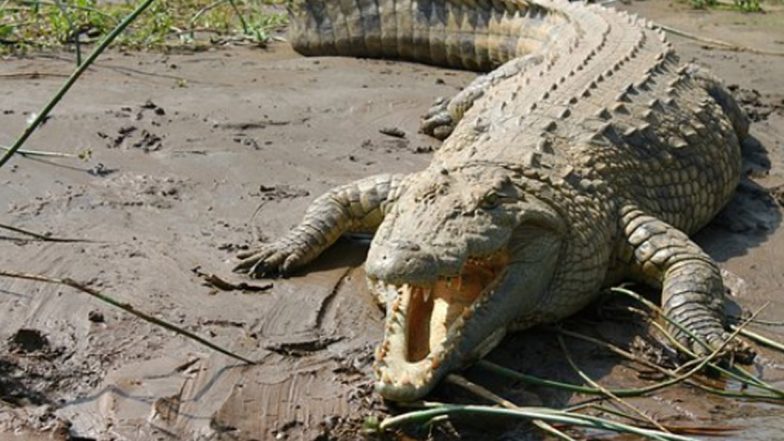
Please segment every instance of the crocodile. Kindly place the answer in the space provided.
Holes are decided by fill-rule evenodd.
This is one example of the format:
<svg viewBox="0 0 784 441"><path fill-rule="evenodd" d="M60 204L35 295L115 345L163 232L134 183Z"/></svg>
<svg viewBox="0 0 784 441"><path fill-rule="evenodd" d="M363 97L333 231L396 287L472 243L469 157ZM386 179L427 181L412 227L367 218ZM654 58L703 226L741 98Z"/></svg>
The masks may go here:
<svg viewBox="0 0 784 441"><path fill-rule="evenodd" d="M424 397L445 375L486 355L507 333L566 318L596 299L603 288L628 279L660 288L662 306L678 343L700 355L720 348L728 336L724 327L724 286L718 265L688 237L705 225L731 199L741 175L741 144L748 134L749 122L720 80L700 66L682 62L661 28L640 17L601 6L557 0L291 0L291 44L301 54L394 58L484 72L452 99L439 99L423 119L422 131L444 140L426 169L408 175L382 174L337 187L314 200L300 224L281 237L242 255L235 270L258 278L291 273L311 261L346 232L375 232L364 264L368 287L386 311L384 336L375 353L376 390L388 400L407 401Z"/></svg>

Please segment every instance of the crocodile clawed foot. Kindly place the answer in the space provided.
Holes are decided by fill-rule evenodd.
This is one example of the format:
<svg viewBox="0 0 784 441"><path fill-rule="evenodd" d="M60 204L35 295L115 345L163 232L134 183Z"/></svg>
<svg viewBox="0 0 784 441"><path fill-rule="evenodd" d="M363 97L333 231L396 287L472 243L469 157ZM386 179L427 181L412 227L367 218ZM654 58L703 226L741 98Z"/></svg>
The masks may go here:
<svg viewBox="0 0 784 441"><path fill-rule="evenodd" d="M700 357L704 357L708 356L717 349L722 348L717 357L720 362L731 364L736 362L742 364L751 364L755 358L756 354L752 348L746 343L737 337L732 338L732 334L725 332L712 332L704 335L697 334L702 342L697 341L684 333L681 333L676 339L681 345L689 349L695 354ZM731 341L727 342L731 337Z"/></svg>
<svg viewBox="0 0 784 441"><path fill-rule="evenodd" d="M455 123L447 108L449 100L443 97L439 97L429 111L423 118L420 128L420 132L431 136L440 140L447 138L453 131Z"/></svg>
<svg viewBox="0 0 784 441"><path fill-rule="evenodd" d="M286 274L295 263L297 258L293 251L293 247L288 242L275 242L261 247L251 251L241 253L236 256L241 260L233 269L234 272L242 273L246 273L253 278L259 278L279 276Z"/></svg>

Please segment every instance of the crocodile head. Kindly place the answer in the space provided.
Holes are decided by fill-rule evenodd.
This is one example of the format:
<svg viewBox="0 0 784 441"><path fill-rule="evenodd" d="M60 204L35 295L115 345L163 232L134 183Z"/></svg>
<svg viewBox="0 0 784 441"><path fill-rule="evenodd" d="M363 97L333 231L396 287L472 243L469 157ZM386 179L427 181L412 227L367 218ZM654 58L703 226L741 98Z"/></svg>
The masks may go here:
<svg viewBox="0 0 784 441"><path fill-rule="evenodd" d="M560 251L565 226L555 210L515 183L521 178L503 167L482 165L448 169L435 166L411 177L374 237L366 264L369 288L387 305L385 336L376 353L377 389L386 399L408 401L420 398L429 392L445 374L483 356L499 343L514 320L521 317L546 295Z"/></svg>

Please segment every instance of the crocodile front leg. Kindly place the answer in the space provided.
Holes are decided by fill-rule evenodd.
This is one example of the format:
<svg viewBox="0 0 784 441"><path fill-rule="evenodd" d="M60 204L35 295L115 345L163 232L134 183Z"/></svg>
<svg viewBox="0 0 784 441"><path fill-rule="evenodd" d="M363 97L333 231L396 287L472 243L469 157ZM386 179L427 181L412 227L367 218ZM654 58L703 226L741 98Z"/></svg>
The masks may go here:
<svg viewBox="0 0 784 441"><path fill-rule="evenodd" d="M639 210L631 209L623 216L622 225L626 240L621 246L620 258L630 264L633 275L648 283L662 288L662 306L666 315L706 343L707 347L673 324L668 323L668 330L680 344L700 355L705 355L722 344L729 336L724 330L724 287L720 271L714 261L682 232L674 227ZM741 348L734 344L727 348L731 351Z"/></svg>
<svg viewBox="0 0 784 441"><path fill-rule="evenodd" d="M388 205L395 197L405 175L381 174L362 179L333 189L316 199L309 207L302 221L284 236L257 249L237 255L242 260L233 270L237 272L248 273L254 278L286 274L310 262L330 246L345 232L373 232L381 222Z"/></svg>

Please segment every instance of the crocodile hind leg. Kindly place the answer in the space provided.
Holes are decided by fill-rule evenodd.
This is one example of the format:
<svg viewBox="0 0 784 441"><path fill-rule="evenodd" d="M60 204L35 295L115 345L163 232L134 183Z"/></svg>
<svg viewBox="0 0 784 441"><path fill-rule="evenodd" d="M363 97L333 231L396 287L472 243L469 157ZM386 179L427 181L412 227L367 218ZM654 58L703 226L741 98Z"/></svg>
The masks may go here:
<svg viewBox="0 0 784 441"><path fill-rule="evenodd" d="M662 289L662 307L666 315L699 339L697 340L668 321L668 330L680 344L699 355L704 355L721 346L729 336L724 330L724 287L720 271L715 262L682 232L669 224L633 208L623 216L622 224L625 240L619 251L619 257L630 265L632 275ZM726 348L730 352L741 349L739 343L733 343Z"/></svg>
<svg viewBox="0 0 784 441"><path fill-rule="evenodd" d="M455 96L450 99L442 97L437 98L434 104L423 118L420 127L420 131L435 138L442 140L448 137L463 116L484 93L488 89L493 85L503 80L522 73L533 66L541 63L542 57L538 55L528 55L510 60L498 68L487 74L479 76Z"/></svg>
<svg viewBox="0 0 784 441"><path fill-rule="evenodd" d="M345 232L363 232L374 231L381 222L388 203L395 197L404 175L381 174L362 179L333 189L316 199L309 207L302 221L284 236L257 249L237 255L242 261L233 269L237 272L247 273L256 278L286 274L310 262L330 246Z"/></svg>

